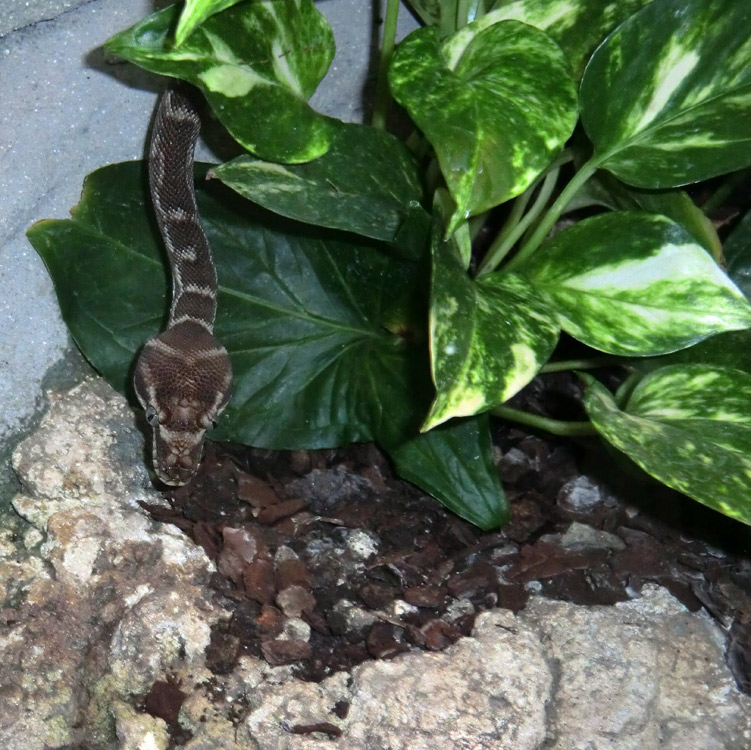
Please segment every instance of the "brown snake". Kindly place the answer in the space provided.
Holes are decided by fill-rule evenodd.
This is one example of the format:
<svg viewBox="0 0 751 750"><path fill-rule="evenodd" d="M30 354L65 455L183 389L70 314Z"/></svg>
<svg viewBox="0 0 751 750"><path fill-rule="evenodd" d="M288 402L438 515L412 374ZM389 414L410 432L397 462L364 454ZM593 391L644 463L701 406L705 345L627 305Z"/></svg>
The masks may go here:
<svg viewBox="0 0 751 750"><path fill-rule="evenodd" d="M152 132L148 162L150 191L158 225L166 248L172 275L172 296L168 324L163 332L146 343L138 358L134 374L134 388L153 431L152 461L158 478L167 485L184 485L193 478L200 464L205 432L212 426L230 398L232 373L228 352L213 335L218 292L216 271L207 238L200 222L195 194L193 173L194 151L200 128L200 119L190 100L181 92L171 89L161 97Z"/></svg>

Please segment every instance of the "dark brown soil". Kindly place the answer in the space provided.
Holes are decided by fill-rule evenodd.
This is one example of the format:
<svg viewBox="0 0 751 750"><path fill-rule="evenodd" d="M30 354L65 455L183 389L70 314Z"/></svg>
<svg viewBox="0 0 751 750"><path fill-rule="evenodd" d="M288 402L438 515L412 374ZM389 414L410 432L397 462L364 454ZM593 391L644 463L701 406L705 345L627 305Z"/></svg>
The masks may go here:
<svg viewBox="0 0 751 750"><path fill-rule="evenodd" d="M498 531L484 533L450 513L410 485L395 479L386 460L373 445L360 445L341 450L273 452L216 444L209 446L203 469L193 484L166 493L172 508L148 507L156 519L175 524L205 549L219 569L212 582L217 596L234 614L214 631L207 661L216 675L231 672L241 654L250 654L274 665L291 664L300 679L316 681L369 659L387 658L411 649L440 650L471 632L477 612L497 607L520 611L531 592L576 603L607 605L633 598L647 581L663 585L692 611L705 608L727 633L727 660L740 688L751 695L751 530L618 465L618 460L595 441L587 445L532 435L507 426L497 428L498 465L511 506L511 524ZM164 683L146 699L158 714L172 714L180 686ZM525 394L527 406L544 412L545 393L531 386Z"/></svg>

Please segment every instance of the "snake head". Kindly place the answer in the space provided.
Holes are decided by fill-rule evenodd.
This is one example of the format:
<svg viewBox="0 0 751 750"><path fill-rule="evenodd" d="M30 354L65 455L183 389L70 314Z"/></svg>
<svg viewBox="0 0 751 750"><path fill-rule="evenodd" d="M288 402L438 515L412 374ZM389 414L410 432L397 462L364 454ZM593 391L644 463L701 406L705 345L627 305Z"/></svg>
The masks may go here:
<svg viewBox="0 0 751 750"><path fill-rule="evenodd" d="M214 337L202 328L190 332L190 336L181 336L180 327L166 331L146 344L138 359L134 375L135 390L152 430L152 461L155 472L160 481L171 486L185 485L194 477L200 465L206 431L212 428L229 400L232 376L231 366L226 350Z"/></svg>

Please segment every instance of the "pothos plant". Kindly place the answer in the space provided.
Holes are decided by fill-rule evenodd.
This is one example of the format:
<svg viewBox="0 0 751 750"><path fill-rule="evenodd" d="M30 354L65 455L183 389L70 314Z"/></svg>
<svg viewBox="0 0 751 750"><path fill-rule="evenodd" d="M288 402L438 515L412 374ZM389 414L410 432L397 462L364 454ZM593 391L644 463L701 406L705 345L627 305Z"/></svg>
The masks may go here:
<svg viewBox="0 0 751 750"><path fill-rule="evenodd" d="M681 187L751 166L751 7L736 0L414 0L411 7L424 24L394 48L398 0L388 0L372 125L347 124L323 115L307 104L334 57L333 31L311 0L190 0L160 11L108 40L105 50L155 73L188 81L204 93L210 108L245 153L223 164L197 167L201 215L215 254L220 284L217 334L230 352L236 377L233 399L212 437L272 449L332 447L355 441L377 441L390 455L398 472L480 527L496 527L507 519L507 506L491 455L490 415L563 434L597 434L658 480L729 516L751 525L751 308L741 290L751 269L751 219L745 218L722 251L715 228ZM150 215L143 165L136 162L109 166L90 174L71 220L39 222L28 234L53 277L64 318L85 356L118 390L130 394L129 374L136 351L161 327L167 305L167 270ZM582 373L587 421L571 423L530 414L505 404L536 375L568 369ZM390 96L408 113L416 129L405 143L384 129ZM586 345L592 356L567 362L556 353L561 331ZM624 369L623 385L614 394L592 375L603 364Z"/></svg>

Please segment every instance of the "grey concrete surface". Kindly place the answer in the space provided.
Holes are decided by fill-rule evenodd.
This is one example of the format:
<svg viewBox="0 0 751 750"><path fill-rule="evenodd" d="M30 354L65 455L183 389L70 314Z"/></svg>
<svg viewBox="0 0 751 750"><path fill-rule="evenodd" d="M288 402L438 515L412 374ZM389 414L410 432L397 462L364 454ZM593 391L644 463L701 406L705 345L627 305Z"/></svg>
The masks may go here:
<svg viewBox="0 0 751 750"><path fill-rule="evenodd" d="M93 0L0 0L0 37L4 36L9 33L40 21L51 20L66 12Z"/></svg>
<svg viewBox="0 0 751 750"><path fill-rule="evenodd" d="M56 6L62 15L26 26L0 38L0 92L3 104L0 116L0 385L0 475L6 470L9 447L43 405L43 384L51 368L60 362L73 361L71 341L61 320L52 285L43 264L26 239L25 232L32 223L45 218L66 218L79 198L83 178L94 169L109 163L141 158L150 117L158 91L164 80L124 63L106 59L99 47L108 37L155 9L151 0L94 0L73 8L74 0L52 0L47 4L17 0L0 0L0 10L37 10L46 19ZM320 8L332 23L337 44L337 56L313 103L318 109L346 120L362 120L362 94L376 16L382 4L377 0L321 0ZM400 20L400 36L416 25L406 11ZM4 493L0 476L0 500Z"/></svg>

